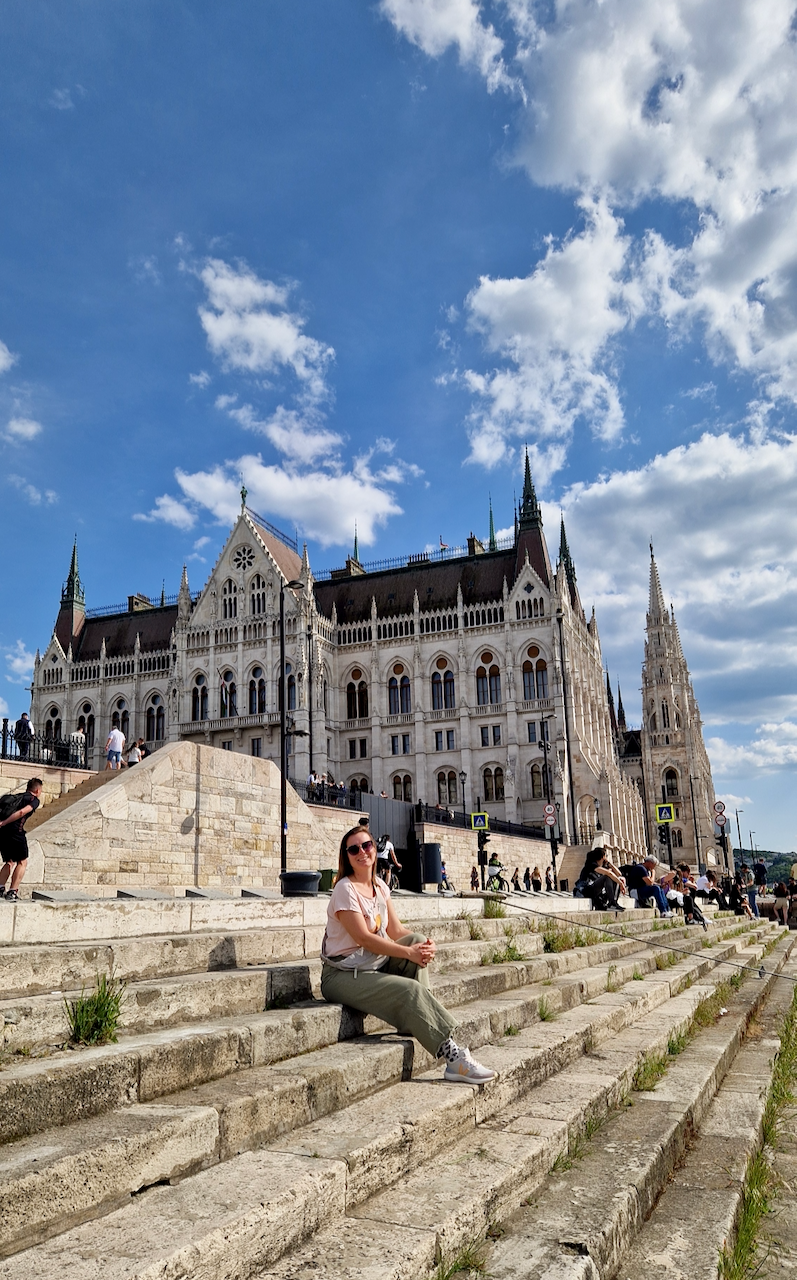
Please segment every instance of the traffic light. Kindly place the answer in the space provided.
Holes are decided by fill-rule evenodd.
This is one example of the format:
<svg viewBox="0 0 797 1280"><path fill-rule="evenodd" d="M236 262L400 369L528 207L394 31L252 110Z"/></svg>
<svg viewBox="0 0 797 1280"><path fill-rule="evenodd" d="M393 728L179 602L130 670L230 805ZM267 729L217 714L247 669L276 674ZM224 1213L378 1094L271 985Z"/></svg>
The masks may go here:
<svg viewBox="0 0 797 1280"><path fill-rule="evenodd" d="M666 826L660 825L658 828L658 833L659 843L663 845L667 845L667 831Z"/></svg>
<svg viewBox="0 0 797 1280"><path fill-rule="evenodd" d="M477 833L478 849L478 864L485 867L488 863L488 855L486 850L486 846L490 840L490 836L487 831L481 830Z"/></svg>

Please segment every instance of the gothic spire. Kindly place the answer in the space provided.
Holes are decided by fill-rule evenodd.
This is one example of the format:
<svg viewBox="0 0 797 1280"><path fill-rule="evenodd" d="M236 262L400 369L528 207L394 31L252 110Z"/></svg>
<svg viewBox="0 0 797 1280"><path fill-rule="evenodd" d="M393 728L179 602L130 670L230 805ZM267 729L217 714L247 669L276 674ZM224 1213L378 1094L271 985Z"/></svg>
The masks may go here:
<svg viewBox="0 0 797 1280"><path fill-rule="evenodd" d="M606 686L610 723L613 735L616 739L618 735L618 721L616 715L613 695L608 670L606 676Z"/></svg>
<svg viewBox="0 0 797 1280"><path fill-rule="evenodd" d="M488 547L490 552L497 551L497 545L495 531L492 504L490 495L489 504L489 539Z"/></svg>
<svg viewBox="0 0 797 1280"><path fill-rule="evenodd" d="M651 621L664 620L666 613L666 609L657 566L654 555L652 541L650 547L651 562L650 569L650 586L648 615Z"/></svg>
<svg viewBox="0 0 797 1280"><path fill-rule="evenodd" d="M354 542L352 558L355 562L359 562L358 543L358 537L357 524L355 520L354 533Z"/></svg>
<svg viewBox="0 0 797 1280"><path fill-rule="evenodd" d="M617 722L618 722L618 729L624 732L627 728L626 719L620 687L618 682Z"/></svg>
<svg viewBox="0 0 797 1280"><path fill-rule="evenodd" d="M75 603L84 604L85 600L83 589L79 574L77 540L75 536L72 552L69 573L61 595L62 603Z"/></svg>
<svg viewBox="0 0 797 1280"><path fill-rule="evenodd" d="M520 529L542 526L542 518L532 478L528 450L526 448L523 492L520 507Z"/></svg>

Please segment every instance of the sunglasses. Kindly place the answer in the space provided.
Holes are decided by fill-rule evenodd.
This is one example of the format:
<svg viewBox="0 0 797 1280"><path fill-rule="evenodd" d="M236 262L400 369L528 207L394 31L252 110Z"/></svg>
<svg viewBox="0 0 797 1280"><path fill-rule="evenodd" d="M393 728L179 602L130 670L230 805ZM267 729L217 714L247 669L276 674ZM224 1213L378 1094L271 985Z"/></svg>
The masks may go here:
<svg viewBox="0 0 797 1280"><path fill-rule="evenodd" d="M374 844L373 840L368 840L359 845L351 845L346 848L346 853L350 855L354 856L362 850L368 853L374 848Z"/></svg>

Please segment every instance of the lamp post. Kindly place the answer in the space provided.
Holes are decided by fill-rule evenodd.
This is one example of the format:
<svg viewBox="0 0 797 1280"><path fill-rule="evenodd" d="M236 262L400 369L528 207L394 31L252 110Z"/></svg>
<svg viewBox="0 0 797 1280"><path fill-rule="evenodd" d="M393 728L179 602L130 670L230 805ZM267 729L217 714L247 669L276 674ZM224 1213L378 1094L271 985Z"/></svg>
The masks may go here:
<svg viewBox="0 0 797 1280"><path fill-rule="evenodd" d="M742 844L740 826L739 815L745 811L741 809L735 809L735 813L737 825L737 833L739 841L739 852L741 857L742 851ZM726 868L727 871L730 868Z"/></svg>
<svg viewBox="0 0 797 1280"><path fill-rule="evenodd" d="M601 802L597 797L594 802L596 815L596 832L602 830L600 819L600 812Z"/></svg>
<svg viewBox="0 0 797 1280"><path fill-rule="evenodd" d="M753 830L749 831L750 843L750 850L751 864L754 860L753 841L753 837L755 833Z"/></svg>
<svg viewBox="0 0 797 1280"><path fill-rule="evenodd" d="M462 793L463 815L463 828L466 828L466 810L465 789L465 785L467 774L463 769L459 773L459 778L461 785Z"/></svg>
<svg viewBox="0 0 797 1280"><path fill-rule="evenodd" d="M543 753L544 763L543 767L544 773L544 792L547 803L551 802L548 757L550 746L548 735L548 722L555 717L546 717L541 722L541 740L538 747ZM558 881L556 861L558 849L557 839L552 825L549 829L552 868L554 888L558 890ZM557 823L559 807L557 803Z"/></svg>
<svg viewBox="0 0 797 1280"><path fill-rule="evenodd" d="M287 742L285 660L285 589L303 588L305 584L298 580L291 580L280 584L279 611L280 670L279 690L280 730L280 825L281 893L285 894L285 883L283 875L287 870L287 767L286 750Z"/></svg>

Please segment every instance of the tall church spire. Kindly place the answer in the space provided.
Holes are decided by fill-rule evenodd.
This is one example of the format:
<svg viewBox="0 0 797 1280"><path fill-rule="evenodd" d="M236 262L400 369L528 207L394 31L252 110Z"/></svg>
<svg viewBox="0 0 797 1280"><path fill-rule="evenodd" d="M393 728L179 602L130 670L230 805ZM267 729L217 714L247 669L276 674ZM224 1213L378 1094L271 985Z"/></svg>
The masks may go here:
<svg viewBox="0 0 797 1280"><path fill-rule="evenodd" d="M489 504L489 538L488 549L492 552L497 550L497 545L495 532L493 512L491 499L490 495Z"/></svg>
<svg viewBox="0 0 797 1280"><path fill-rule="evenodd" d="M616 739L618 735L618 721L616 715L612 688L608 671L606 672L606 686L610 723L613 736Z"/></svg>
<svg viewBox="0 0 797 1280"><path fill-rule="evenodd" d="M523 491L520 508L520 526L521 530L525 528L542 527L542 518L532 478L528 450L526 448L525 457L525 466Z"/></svg>
<svg viewBox="0 0 797 1280"><path fill-rule="evenodd" d="M75 536L72 552L69 573L66 581L62 589L61 598L63 604L71 603L86 604L82 585L79 574L77 540Z"/></svg>
<svg viewBox="0 0 797 1280"><path fill-rule="evenodd" d="M621 690L618 682L617 720L619 731L625 732L627 728L626 718L622 698Z"/></svg>
<svg viewBox="0 0 797 1280"><path fill-rule="evenodd" d="M69 573L61 592L60 606L55 628L55 634L65 653L81 631L85 621L85 597L82 583L79 575L77 541L75 536L71 557Z"/></svg>
<svg viewBox="0 0 797 1280"><path fill-rule="evenodd" d="M357 524L355 520L354 533L354 541L352 557L354 561L359 563L358 542L358 535Z"/></svg>
<svg viewBox="0 0 797 1280"><path fill-rule="evenodd" d="M650 582L648 615L651 622L655 623L665 619L666 611L658 570L654 555L652 542L650 548L651 561L650 566Z"/></svg>

